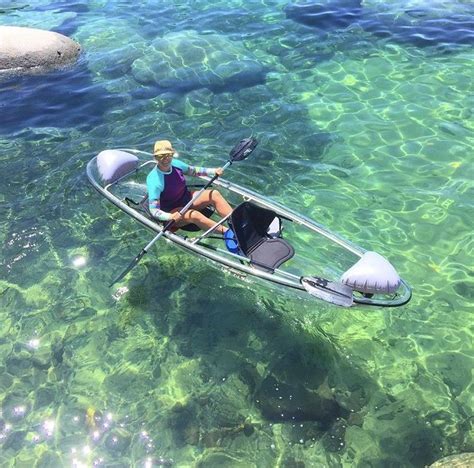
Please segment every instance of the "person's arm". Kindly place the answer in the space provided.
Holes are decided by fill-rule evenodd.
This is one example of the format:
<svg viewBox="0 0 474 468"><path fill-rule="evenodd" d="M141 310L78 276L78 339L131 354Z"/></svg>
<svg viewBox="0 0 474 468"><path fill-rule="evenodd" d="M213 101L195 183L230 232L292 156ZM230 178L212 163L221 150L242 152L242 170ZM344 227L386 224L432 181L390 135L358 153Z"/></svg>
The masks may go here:
<svg viewBox="0 0 474 468"><path fill-rule="evenodd" d="M213 177L215 174L215 169L213 168L208 168L190 165L187 174L193 176L206 176Z"/></svg>
<svg viewBox="0 0 474 468"><path fill-rule="evenodd" d="M178 167L187 175L192 176L205 176L212 177L217 174L220 176L223 172L222 168L208 168L197 166L193 166L183 162L179 160L173 160L173 166Z"/></svg>
<svg viewBox="0 0 474 468"><path fill-rule="evenodd" d="M149 201L149 210L153 218L154 218L160 221L168 221L172 218L172 214L168 212L163 211L160 207L160 203L159 199L150 198Z"/></svg>
<svg viewBox="0 0 474 468"><path fill-rule="evenodd" d="M217 173L220 177L223 173L223 169L219 167L220 168L207 168L203 167L193 166L190 165L188 169L187 175L196 176L203 176L214 177Z"/></svg>
<svg viewBox="0 0 474 468"><path fill-rule="evenodd" d="M173 217L171 213L161 210L160 203L160 197L163 187L164 182L163 177L159 176L156 170L150 173L147 178L147 186L148 196L149 210L153 218L154 218L160 221L169 221Z"/></svg>

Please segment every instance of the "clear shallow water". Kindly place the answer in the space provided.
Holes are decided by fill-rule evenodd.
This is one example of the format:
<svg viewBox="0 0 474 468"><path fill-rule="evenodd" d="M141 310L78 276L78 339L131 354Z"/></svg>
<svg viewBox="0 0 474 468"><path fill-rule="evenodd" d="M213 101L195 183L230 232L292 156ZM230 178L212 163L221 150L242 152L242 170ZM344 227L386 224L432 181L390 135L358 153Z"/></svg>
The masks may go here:
<svg viewBox="0 0 474 468"><path fill-rule="evenodd" d="M474 450L472 433L473 165L472 6L466 2L411 2L407 5L366 2L341 23L325 12L319 25L307 26L303 16L293 17L286 2L139 2L37 2L33 5L0 3L1 24L27 25L61 31L80 41L86 52L73 70L0 82L0 123L2 276L0 282L0 444L0 465L17 466L144 466L148 462L182 466L422 466L448 454ZM151 235L101 200L89 187L84 172L89 157L106 147L135 147L149 151L155 138L172 138L184 158L219 165L237 140L252 133L261 141L257 152L244 163L229 170L228 178L267 194L309 216L363 246L386 254L415 290L412 302L401 310L341 310L316 302L302 302L232 277L165 244L158 245L124 283L130 291L115 295L106 285L148 241Z"/></svg>

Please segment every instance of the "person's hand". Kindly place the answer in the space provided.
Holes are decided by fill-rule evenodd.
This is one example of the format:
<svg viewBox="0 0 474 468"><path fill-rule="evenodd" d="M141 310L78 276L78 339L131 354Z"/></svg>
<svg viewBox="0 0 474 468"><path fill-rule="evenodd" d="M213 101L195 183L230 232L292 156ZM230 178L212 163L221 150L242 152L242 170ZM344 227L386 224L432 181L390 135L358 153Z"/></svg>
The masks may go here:
<svg viewBox="0 0 474 468"><path fill-rule="evenodd" d="M221 167L215 169L215 174L220 177L224 173L224 169Z"/></svg>
<svg viewBox="0 0 474 468"><path fill-rule="evenodd" d="M177 222L181 220L182 218L182 216L178 211L176 212L171 213L171 219L175 222Z"/></svg>

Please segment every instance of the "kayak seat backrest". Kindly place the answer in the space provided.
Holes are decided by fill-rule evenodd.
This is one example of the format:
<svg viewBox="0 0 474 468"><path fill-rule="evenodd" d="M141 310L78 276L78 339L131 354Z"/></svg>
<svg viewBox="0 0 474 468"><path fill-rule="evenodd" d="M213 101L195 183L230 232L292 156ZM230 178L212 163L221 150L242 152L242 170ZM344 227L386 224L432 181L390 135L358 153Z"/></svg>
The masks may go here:
<svg viewBox="0 0 474 468"><path fill-rule="evenodd" d="M96 163L98 172L104 184L110 184L115 182L127 174L138 168L138 157L130 153L120 150L104 150L97 155Z"/></svg>
<svg viewBox="0 0 474 468"><path fill-rule="evenodd" d="M234 209L231 218L231 224L240 249L245 256L249 257L252 261L254 266L265 271L272 271L294 256L294 249L289 243L280 237L271 237L268 232L270 226L274 221L277 216L275 212L261 207L249 202L244 202ZM279 226L278 233L282 230Z"/></svg>

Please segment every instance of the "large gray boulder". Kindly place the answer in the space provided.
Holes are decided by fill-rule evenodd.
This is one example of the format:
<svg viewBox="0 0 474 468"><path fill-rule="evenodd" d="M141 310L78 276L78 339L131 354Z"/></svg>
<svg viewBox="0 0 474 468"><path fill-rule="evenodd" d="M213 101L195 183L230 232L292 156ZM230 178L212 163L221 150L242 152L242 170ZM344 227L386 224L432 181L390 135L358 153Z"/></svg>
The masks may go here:
<svg viewBox="0 0 474 468"><path fill-rule="evenodd" d="M39 70L46 70L63 66L68 64L76 60L81 50L80 45L71 39L58 33L42 30L24 27L6 26L0 26L0 74L10 73L17 74L33 72Z"/></svg>

